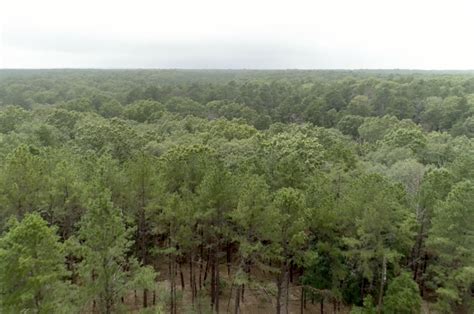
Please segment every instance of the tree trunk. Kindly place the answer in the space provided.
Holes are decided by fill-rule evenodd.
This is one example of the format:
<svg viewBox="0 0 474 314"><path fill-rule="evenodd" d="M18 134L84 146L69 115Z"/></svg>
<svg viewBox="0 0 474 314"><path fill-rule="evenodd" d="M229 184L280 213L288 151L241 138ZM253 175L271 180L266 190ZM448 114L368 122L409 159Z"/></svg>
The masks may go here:
<svg viewBox="0 0 474 314"><path fill-rule="evenodd" d="M199 290L203 289L202 288L202 276L204 259L203 256L204 256L203 241L203 233L201 230L201 242L200 246L199 263Z"/></svg>
<svg viewBox="0 0 474 314"><path fill-rule="evenodd" d="M216 280L215 285L216 286L215 291L216 294L215 299L215 305L216 313L219 313L219 307L220 289L220 276L219 265L219 261L217 257L217 255L215 252L215 262L216 264L215 269L216 273L215 280Z"/></svg>
<svg viewBox="0 0 474 314"><path fill-rule="evenodd" d="M230 276L231 264L231 247L230 243L227 243L226 250L226 254L227 268L227 272L228 276Z"/></svg>
<svg viewBox="0 0 474 314"><path fill-rule="evenodd" d="M191 294L191 299L193 306L195 302L194 285L194 277L193 260L193 254L191 251L190 258L189 267L190 265L189 271Z"/></svg>
<svg viewBox="0 0 474 314"><path fill-rule="evenodd" d="M382 311L383 300L384 286L386 278L386 259L385 255L383 256L382 269L381 280L379 289L378 304L377 309L377 313L380 314Z"/></svg>
<svg viewBox="0 0 474 314"><path fill-rule="evenodd" d="M307 295L306 290L304 290L303 299L304 300L303 305L304 309L308 308L307 307Z"/></svg>
<svg viewBox="0 0 474 314"><path fill-rule="evenodd" d="M147 308L148 304L148 289L144 289L143 292L143 307L146 308Z"/></svg>
<svg viewBox="0 0 474 314"><path fill-rule="evenodd" d="M293 263L290 263L289 266L289 279L292 284L293 282Z"/></svg>
<svg viewBox="0 0 474 314"><path fill-rule="evenodd" d="M211 304L213 309L215 305L215 298L216 294L215 289L216 289L215 284L215 274L216 276L215 268L215 264L214 257L213 255L208 258L211 259L212 259L211 266ZM207 265L206 268L205 278L206 280L207 270ZM209 261L208 259L208 263L209 265Z"/></svg>
<svg viewBox="0 0 474 314"><path fill-rule="evenodd" d="M428 254L425 253L423 259L423 264L422 273L423 275L426 271L428 262ZM425 284L425 280L421 280L420 292L422 297L423 297L424 293Z"/></svg>
<svg viewBox="0 0 474 314"><path fill-rule="evenodd" d="M234 313L235 314L240 314L240 303L241 293L242 285L239 285L236 290L235 304Z"/></svg>
<svg viewBox="0 0 474 314"><path fill-rule="evenodd" d="M424 213L421 218L421 224L419 232L416 239L416 242L413 249L412 260L413 280L417 281L418 283L419 267L420 263L421 251L423 246L424 238L424 230L425 226L424 221Z"/></svg>
<svg viewBox="0 0 474 314"><path fill-rule="evenodd" d="M210 254L210 250L208 250L206 265L204 275L203 282L205 283L207 278L209 266L211 257Z"/></svg>
<svg viewBox="0 0 474 314"><path fill-rule="evenodd" d="M284 290L284 285L286 285L286 264L282 262L282 265L280 269L280 273L279 275L278 273L276 285L277 283L277 291L276 302L277 300L276 308L276 312L277 314L281 314L282 310L282 300L286 299L286 294Z"/></svg>
<svg viewBox="0 0 474 314"><path fill-rule="evenodd" d="M304 312L304 297L305 295L304 288L302 285L301 289L300 304L300 314L303 314Z"/></svg>
<svg viewBox="0 0 474 314"><path fill-rule="evenodd" d="M277 281L277 287L276 304L276 314L281 314L281 302L282 288L281 279L281 275L279 275Z"/></svg>
<svg viewBox="0 0 474 314"><path fill-rule="evenodd" d="M179 267L180 274L181 286L181 287L184 292L185 286L184 275L182 269L182 265L180 262Z"/></svg>
<svg viewBox="0 0 474 314"><path fill-rule="evenodd" d="M290 279L289 272L291 268L290 267L292 266L287 265L285 269L285 309L284 313L287 314L289 313L288 309L289 305L289 287Z"/></svg>

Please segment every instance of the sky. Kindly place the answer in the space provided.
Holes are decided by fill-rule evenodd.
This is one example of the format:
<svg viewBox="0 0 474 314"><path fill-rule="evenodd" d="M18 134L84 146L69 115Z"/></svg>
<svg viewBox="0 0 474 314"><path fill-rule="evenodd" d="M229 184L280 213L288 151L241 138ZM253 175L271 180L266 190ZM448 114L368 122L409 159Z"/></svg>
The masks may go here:
<svg viewBox="0 0 474 314"><path fill-rule="evenodd" d="M90 0L0 0L0 68L182 68L205 69L452 69L474 69L474 0L325 0L287 0Z"/></svg>

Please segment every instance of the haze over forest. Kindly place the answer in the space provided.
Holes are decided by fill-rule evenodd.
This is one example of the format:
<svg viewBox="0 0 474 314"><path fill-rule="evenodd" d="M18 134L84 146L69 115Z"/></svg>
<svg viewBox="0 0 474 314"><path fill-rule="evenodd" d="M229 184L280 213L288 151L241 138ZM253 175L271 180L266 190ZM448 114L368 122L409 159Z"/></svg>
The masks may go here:
<svg viewBox="0 0 474 314"><path fill-rule="evenodd" d="M352 1L345 0L325 1L298 0L294 1L218 1L214 0L192 1L185 0L169 1L138 0L72 1L50 0L43 1L17 0L0 3L0 68L170 68L241 69L427 69L474 69L474 42L470 40L474 26L472 15L474 4L468 0L438 1L421 0L381 1L372 0Z"/></svg>

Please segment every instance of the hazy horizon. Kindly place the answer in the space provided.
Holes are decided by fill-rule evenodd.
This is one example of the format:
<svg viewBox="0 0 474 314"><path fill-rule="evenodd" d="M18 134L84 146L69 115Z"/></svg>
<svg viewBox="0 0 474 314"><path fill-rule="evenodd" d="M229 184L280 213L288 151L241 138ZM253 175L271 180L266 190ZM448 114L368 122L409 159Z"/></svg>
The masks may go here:
<svg viewBox="0 0 474 314"><path fill-rule="evenodd" d="M160 2L143 0L133 1L98 1L88 0L79 2L18 0L5 2L0 5L0 68L5 69L231 69L279 70L290 69L315 70L378 70L382 69L445 70L474 70L474 43L469 40L474 21L470 16L474 9L474 3L462 0L451 1L449 5L431 1L377 1L373 0L353 1L259 1L217 1L213 0Z"/></svg>

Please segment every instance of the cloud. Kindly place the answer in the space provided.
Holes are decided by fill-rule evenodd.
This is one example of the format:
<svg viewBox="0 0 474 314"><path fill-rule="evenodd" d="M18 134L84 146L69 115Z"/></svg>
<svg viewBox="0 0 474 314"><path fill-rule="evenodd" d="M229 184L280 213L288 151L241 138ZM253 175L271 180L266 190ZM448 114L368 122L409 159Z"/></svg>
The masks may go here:
<svg viewBox="0 0 474 314"><path fill-rule="evenodd" d="M0 12L0 67L51 68L72 67L127 68L260 68L375 68L474 69L474 42L469 40L474 21L471 17L474 7L472 1L454 0L449 2L421 0L415 1L335 0L331 1L309 0L280 1L261 0L219 1L215 0L187 1L183 0L167 1L136 0L132 1L93 0L73 1L47 0L41 1L17 0L3 2Z"/></svg>

